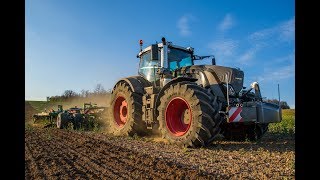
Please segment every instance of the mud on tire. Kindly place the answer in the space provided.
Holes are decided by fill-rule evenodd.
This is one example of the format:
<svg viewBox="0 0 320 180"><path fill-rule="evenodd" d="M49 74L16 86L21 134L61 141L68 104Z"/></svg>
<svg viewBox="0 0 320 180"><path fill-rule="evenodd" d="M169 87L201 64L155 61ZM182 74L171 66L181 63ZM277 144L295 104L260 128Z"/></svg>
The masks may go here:
<svg viewBox="0 0 320 180"><path fill-rule="evenodd" d="M217 98L211 94L205 89L194 83L188 82L181 82L172 85L164 91L164 95L160 99L160 104L158 108L159 116L158 115L159 128L163 137L173 144L177 144L181 146L196 147L208 145L216 135L221 131L219 126L222 120L220 114L218 113L221 107L217 102Z"/></svg>
<svg viewBox="0 0 320 180"><path fill-rule="evenodd" d="M142 120L142 95L133 92L128 84L124 82L119 82L116 86L113 91L110 103L110 108L108 108L108 122L109 126L108 130L113 134L122 136L128 135L132 136L135 134L144 135L146 130L145 124Z"/></svg>

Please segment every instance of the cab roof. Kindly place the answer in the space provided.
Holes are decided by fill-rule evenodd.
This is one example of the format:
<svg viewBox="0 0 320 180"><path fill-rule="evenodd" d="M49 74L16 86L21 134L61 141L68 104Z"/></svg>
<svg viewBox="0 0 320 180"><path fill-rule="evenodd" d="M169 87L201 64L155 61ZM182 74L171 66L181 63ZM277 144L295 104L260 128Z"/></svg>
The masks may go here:
<svg viewBox="0 0 320 180"><path fill-rule="evenodd" d="M169 48L173 48L178 49L189 52L193 53L194 52L194 48L190 47L184 47L176 45L173 45L172 42L167 42ZM147 47L146 48L139 52L138 57L139 57L144 53L151 50L151 45ZM163 43L158 43L158 47L160 48L163 47Z"/></svg>

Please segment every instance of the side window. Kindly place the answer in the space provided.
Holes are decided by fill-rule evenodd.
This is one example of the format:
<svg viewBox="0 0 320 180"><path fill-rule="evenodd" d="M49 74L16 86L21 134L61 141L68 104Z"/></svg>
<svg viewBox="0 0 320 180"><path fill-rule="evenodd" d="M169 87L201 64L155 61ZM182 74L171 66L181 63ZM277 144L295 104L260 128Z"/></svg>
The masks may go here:
<svg viewBox="0 0 320 180"><path fill-rule="evenodd" d="M169 61L169 65L170 71L172 71L178 68L179 68L177 61Z"/></svg>
<svg viewBox="0 0 320 180"><path fill-rule="evenodd" d="M191 66L192 64L192 62L191 57L188 57L184 58L179 62L181 68L182 67L187 66Z"/></svg>
<svg viewBox="0 0 320 180"><path fill-rule="evenodd" d="M139 74L140 74L145 77L148 81L153 82L155 79L155 75L157 70L158 62L159 61L152 61L151 59L151 55L150 51L148 52L147 52L141 56L139 68Z"/></svg>

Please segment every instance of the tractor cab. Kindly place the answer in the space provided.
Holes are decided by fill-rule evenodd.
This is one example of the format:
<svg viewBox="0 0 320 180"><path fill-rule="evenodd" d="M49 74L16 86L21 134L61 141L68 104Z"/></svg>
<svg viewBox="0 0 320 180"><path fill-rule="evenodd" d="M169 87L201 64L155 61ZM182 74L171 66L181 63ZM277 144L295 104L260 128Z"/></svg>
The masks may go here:
<svg viewBox="0 0 320 180"><path fill-rule="evenodd" d="M185 48L180 46L174 45L170 42L165 42L155 44L149 46L142 50L142 48L137 56L140 60L138 73L144 77L150 82L153 82L159 79L159 76L157 76L159 69L163 68L171 72L179 68L194 65L193 60L194 59L193 52L193 48L189 47ZM140 46L142 46L142 41L140 41Z"/></svg>
<svg viewBox="0 0 320 180"><path fill-rule="evenodd" d="M194 48L190 47L182 47L177 45L173 45L172 42L167 42L163 37L161 43L153 44L149 46L142 50L142 44L144 43L140 39L140 51L137 56L140 60L138 74L143 77L148 81L153 83L157 86L163 87L167 83L172 80L173 76L172 77L173 72L184 67L190 67L194 65L194 60L203 60L201 59L212 57L212 65L215 65L215 59L213 55L203 56L194 55Z"/></svg>

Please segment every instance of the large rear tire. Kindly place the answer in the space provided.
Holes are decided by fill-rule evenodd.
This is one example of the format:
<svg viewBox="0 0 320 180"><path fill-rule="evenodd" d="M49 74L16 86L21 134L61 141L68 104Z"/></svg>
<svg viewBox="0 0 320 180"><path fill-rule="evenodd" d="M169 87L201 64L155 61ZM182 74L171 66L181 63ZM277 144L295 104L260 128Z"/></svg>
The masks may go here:
<svg viewBox="0 0 320 180"><path fill-rule="evenodd" d="M135 134L144 135L146 130L146 126L142 119L142 95L134 92L132 90L128 84L124 82L119 82L116 86L112 93L110 104L109 113L109 130L112 134L120 136L124 136L128 135L132 136Z"/></svg>
<svg viewBox="0 0 320 180"><path fill-rule="evenodd" d="M159 124L159 128L163 138L167 139L170 143L182 146L192 147L207 146L220 131L220 124L222 120L218 109L222 107L217 104L217 98L211 94L205 89L194 83L188 82L180 82L172 85L164 91L164 95L160 99L160 104L158 108L159 114L158 118Z"/></svg>

